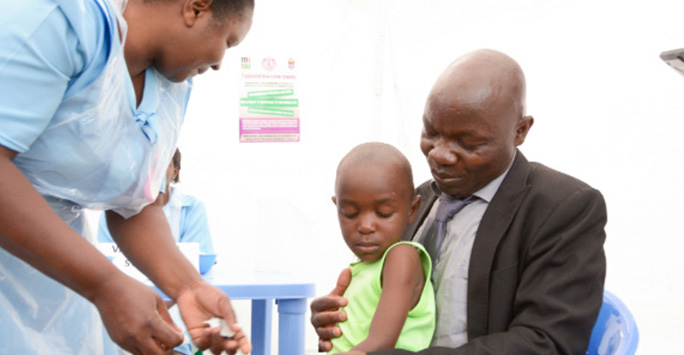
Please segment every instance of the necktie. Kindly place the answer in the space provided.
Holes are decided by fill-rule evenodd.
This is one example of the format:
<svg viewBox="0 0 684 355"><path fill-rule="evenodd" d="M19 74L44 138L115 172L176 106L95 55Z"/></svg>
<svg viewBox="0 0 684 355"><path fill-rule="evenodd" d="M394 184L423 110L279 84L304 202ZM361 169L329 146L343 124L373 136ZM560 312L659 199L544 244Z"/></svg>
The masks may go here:
<svg viewBox="0 0 684 355"><path fill-rule="evenodd" d="M446 236L446 225L453 217L456 214L468 204L474 200L475 196L470 196L464 199L458 199L443 193L439 196L439 204L433 223L423 235L422 241L434 265L436 262L440 255L440 249Z"/></svg>

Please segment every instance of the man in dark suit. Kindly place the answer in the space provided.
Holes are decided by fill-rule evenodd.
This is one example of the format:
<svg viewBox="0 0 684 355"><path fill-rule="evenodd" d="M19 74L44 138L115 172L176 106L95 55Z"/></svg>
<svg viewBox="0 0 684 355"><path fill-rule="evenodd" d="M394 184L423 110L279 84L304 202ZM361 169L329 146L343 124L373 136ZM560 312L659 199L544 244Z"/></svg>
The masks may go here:
<svg viewBox="0 0 684 355"><path fill-rule="evenodd" d="M605 238L606 208L601 194L583 182L537 163L529 163L517 147L523 143L534 120L525 114L525 79L519 65L511 58L497 51L479 50L463 56L450 65L433 86L425 107L421 145L434 179L423 184L416 190L422 197L416 224L405 233L404 238L429 243L439 239L433 258L434 268L433 277L438 311L437 326L431 347L419 354L584 354L602 302L605 262L603 247ZM330 338L340 333L336 323L345 319L345 314L338 309L347 303L342 296L350 275L344 271L334 292L312 302L312 322L320 337L319 348L327 351ZM432 225L441 209L457 199L469 202L446 223L446 236L435 240ZM410 352L392 349L376 352L372 354L405 354Z"/></svg>

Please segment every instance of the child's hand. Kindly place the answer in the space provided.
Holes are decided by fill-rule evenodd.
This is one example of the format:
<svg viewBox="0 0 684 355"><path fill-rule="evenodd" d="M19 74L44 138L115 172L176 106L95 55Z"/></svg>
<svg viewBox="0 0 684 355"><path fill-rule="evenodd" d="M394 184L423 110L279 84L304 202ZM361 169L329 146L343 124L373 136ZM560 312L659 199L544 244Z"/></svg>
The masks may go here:
<svg viewBox="0 0 684 355"><path fill-rule="evenodd" d="M312 312L311 322L315 329L319 337L319 351L326 352L332 349L331 339L336 338L342 335L341 330L336 324L346 320L346 313L338 309L347 305L347 301L343 296L351 281L351 270L346 268L340 273L336 286L330 294L316 299L311 303L311 314Z"/></svg>

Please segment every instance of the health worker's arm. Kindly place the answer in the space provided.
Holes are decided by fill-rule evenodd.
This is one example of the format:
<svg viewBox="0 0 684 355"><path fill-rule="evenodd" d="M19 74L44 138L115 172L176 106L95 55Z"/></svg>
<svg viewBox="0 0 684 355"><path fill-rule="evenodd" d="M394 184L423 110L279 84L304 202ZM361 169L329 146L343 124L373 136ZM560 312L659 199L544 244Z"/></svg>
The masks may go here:
<svg viewBox="0 0 684 355"><path fill-rule="evenodd" d="M367 352L384 349L394 348L396 344L409 312L418 304L426 281L426 277L418 251L414 246L401 244L392 248L387 254L382 274L382 292L379 303L372 320L368 337L362 342L354 347L351 351L358 351Z"/></svg>
<svg viewBox="0 0 684 355"><path fill-rule="evenodd" d="M174 327L160 296L148 287L126 276L88 242L60 219L42 197L12 162L17 153L0 145L0 246L48 276L70 288L93 303L99 310L112 338L128 350L154 354L161 353L160 343L167 348L172 348L182 342L182 334Z"/></svg>
<svg viewBox="0 0 684 355"><path fill-rule="evenodd" d="M126 219L112 211L106 211L107 224L114 240L129 260L155 283L162 291L178 304L184 322L196 346L202 350L209 348L215 353L220 353L225 350L231 352L239 348L244 353L251 351L251 345L237 324L235 315L228 296L217 288L206 283L192 265L180 251L174 240L159 197L157 202L147 206L138 214ZM214 317L223 318L232 330L238 333L232 338L224 338L219 335L220 328L209 328L203 323Z"/></svg>

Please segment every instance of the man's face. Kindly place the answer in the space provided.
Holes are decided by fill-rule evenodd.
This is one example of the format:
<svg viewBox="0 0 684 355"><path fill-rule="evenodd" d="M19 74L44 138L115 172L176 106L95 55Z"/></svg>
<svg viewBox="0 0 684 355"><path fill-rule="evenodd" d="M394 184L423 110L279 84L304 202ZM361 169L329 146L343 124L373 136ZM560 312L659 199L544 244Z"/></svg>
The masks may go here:
<svg viewBox="0 0 684 355"><path fill-rule="evenodd" d="M515 110L494 102L489 98L478 99L477 95L468 95L472 99L460 100L457 93L449 92L446 96L433 92L428 99L423 118L424 127L421 138L421 149L427 158L432 175L440 190L450 195L461 198L471 195L502 174L508 167L514 155L516 145L522 143L516 139L516 127L521 117L515 117Z"/></svg>

